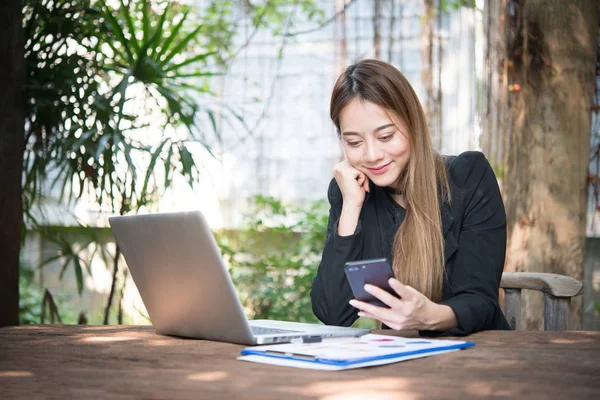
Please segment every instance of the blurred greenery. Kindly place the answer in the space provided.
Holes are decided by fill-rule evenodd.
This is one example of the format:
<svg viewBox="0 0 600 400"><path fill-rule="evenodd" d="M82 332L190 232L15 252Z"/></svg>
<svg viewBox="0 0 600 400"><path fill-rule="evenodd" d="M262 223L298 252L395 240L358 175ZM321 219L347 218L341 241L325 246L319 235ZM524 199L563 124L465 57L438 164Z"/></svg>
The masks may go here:
<svg viewBox="0 0 600 400"><path fill-rule="evenodd" d="M475 0L440 0L438 4L438 9L442 12L448 14L459 9L463 7L468 8L472 8L476 9L477 8Z"/></svg>
<svg viewBox="0 0 600 400"><path fill-rule="evenodd" d="M61 198L71 204L85 193L98 204L98 209L114 214L123 214L151 206L172 186L175 175L181 175L192 187L200 178L201 169L195 157L202 149L212 155L208 135L218 135L217 116L229 124L238 123L241 129L248 131L244 120L233 108L221 103L210 89L210 77L221 74L241 48L233 49L233 39L239 27L235 12L242 8L251 21L253 29L270 29L275 35L299 18L322 19L324 14L310 0L272 0L259 5L244 1L212 1L200 12L186 2L159 0L25 0L23 11L26 68L27 72L23 201L25 222L29 232L34 232L57 244L58 252L42 262L42 266L55 262L62 263L61 278L69 267L73 268L78 290L82 294L84 272L90 273L88 253L91 246L113 270L113 280L105 315L106 324L117 285L119 250L110 255L91 238L86 245L76 245L48 227L42 212L46 194L58 188Z"/></svg>
<svg viewBox="0 0 600 400"><path fill-rule="evenodd" d="M35 281L35 270L26 266L25 267L21 261L19 272L19 289L20 291L19 304L20 324L36 324L40 323L41 317L41 305L44 292L44 288Z"/></svg>
<svg viewBox="0 0 600 400"><path fill-rule="evenodd" d="M252 211L246 216L242 230L221 233L217 238L244 307L249 317L255 319L275 319L306 322L313 322L317 321L312 312L309 294L312 280L319 262L324 243L327 221L327 210L322 200L303 208L284 203L274 198L258 195L252 201Z"/></svg>
<svg viewBox="0 0 600 400"><path fill-rule="evenodd" d="M42 320L42 307L45 291L46 290L36 279L35 269L22 262L19 271L19 316L21 324L39 324ZM58 308L61 319L63 323L72 324L77 323L77 311L72 308L68 299L60 299L52 297ZM48 323L50 316L46 315L46 323Z"/></svg>
<svg viewBox="0 0 600 400"><path fill-rule="evenodd" d="M319 201L302 206L297 206L285 203L275 198L258 195L252 199L251 212L246 216L242 230L236 231L222 232L216 236L227 265L249 319L273 319L304 322L319 322L312 312L310 289L319 264L325 241L328 218L328 207L326 201ZM374 321L360 318L353 326L375 328Z"/></svg>

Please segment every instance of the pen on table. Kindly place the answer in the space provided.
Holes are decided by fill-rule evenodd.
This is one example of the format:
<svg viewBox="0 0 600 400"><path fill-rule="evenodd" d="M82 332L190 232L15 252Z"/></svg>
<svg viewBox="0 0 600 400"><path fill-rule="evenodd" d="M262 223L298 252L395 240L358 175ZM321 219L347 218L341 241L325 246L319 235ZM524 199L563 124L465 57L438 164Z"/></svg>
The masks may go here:
<svg viewBox="0 0 600 400"><path fill-rule="evenodd" d="M312 336L305 336L298 338L293 339L289 342L294 344L307 343L320 343L326 341L330 341L351 340L358 339L361 337L353 336L345 336L329 337L325 337L318 335Z"/></svg>
<svg viewBox="0 0 600 400"><path fill-rule="evenodd" d="M299 358L300 359L315 360L318 358L317 357L313 355L305 354L300 353L283 351L268 350L264 352L267 354L283 357Z"/></svg>

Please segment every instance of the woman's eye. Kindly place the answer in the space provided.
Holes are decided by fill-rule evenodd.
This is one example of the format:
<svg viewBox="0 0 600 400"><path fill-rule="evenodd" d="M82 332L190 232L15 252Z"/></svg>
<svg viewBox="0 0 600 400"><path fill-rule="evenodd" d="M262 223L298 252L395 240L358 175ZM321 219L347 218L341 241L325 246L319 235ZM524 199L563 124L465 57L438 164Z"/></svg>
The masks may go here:
<svg viewBox="0 0 600 400"><path fill-rule="evenodd" d="M347 142L348 145L354 147L358 147L356 146L360 145L361 142L360 141L356 141L354 142Z"/></svg>
<svg viewBox="0 0 600 400"><path fill-rule="evenodd" d="M388 134L390 135L386 135L379 137L380 142L381 141L386 141L390 140L393 136L393 134Z"/></svg>

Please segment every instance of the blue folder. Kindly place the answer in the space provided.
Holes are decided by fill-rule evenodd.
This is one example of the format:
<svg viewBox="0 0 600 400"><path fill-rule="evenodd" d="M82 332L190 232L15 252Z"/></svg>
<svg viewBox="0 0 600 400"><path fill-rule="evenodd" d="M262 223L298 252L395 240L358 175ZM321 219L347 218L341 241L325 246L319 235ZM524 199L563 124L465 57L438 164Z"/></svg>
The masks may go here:
<svg viewBox="0 0 600 400"><path fill-rule="evenodd" d="M452 350L463 349L475 346L473 342L463 342L458 344L454 343L446 346L443 345L425 349L411 350L406 350L379 356L374 356L361 358L345 359L334 359L320 358L307 354L284 352L279 352L271 350L255 350L251 348L246 348L241 351L241 355L256 355L260 356L285 359L330 365L341 366L347 366L355 364L387 359L423 354ZM414 341L412 343L416 344L418 342Z"/></svg>

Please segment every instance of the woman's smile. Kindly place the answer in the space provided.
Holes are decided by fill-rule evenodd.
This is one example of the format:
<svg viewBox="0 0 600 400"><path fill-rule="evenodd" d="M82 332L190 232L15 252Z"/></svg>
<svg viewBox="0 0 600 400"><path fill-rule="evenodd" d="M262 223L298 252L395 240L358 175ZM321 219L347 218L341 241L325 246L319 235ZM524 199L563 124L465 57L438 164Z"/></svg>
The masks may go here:
<svg viewBox="0 0 600 400"><path fill-rule="evenodd" d="M388 171L393 161L391 161L386 164L374 168L368 167L366 167L369 171L375 174L382 174Z"/></svg>

